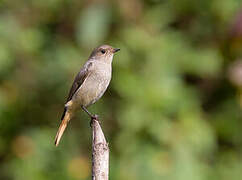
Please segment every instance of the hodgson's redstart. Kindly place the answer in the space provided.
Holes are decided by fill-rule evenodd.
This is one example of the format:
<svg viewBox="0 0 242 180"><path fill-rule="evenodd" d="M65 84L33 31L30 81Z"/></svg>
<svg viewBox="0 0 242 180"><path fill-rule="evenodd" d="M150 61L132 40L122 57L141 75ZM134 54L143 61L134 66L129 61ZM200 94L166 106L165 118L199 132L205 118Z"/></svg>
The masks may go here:
<svg viewBox="0 0 242 180"><path fill-rule="evenodd" d="M111 79L112 69L112 61L114 53L115 53L121 49L111 47L108 45L103 45L94 49L91 54L87 61L76 76L69 93L61 120L62 120L59 128L55 138L55 145L58 146L59 142L68 123L75 113L80 107L92 118L96 119L96 115L92 115L92 114L88 112L87 107L93 104L102 97L107 88L109 84Z"/></svg>

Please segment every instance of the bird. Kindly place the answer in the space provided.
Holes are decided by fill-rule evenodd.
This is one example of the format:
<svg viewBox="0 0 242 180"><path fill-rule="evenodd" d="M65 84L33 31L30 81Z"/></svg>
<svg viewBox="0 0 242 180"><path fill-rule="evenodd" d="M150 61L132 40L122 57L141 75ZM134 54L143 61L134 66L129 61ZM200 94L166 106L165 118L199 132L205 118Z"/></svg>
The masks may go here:
<svg viewBox="0 0 242 180"><path fill-rule="evenodd" d="M61 138L66 128L68 123L72 118L78 109L82 109L93 119L97 119L98 116L90 113L86 108L98 101L102 97L108 86L111 80L112 74L112 62L114 54L120 50L119 48L114 48L109 45L102 45L92 50L91 54L85 64L81 68L79 72L76 76L69 92L69 94L64 107L64 111L61 118L61 123L55 137L55 146L58 146Z"/></svg>

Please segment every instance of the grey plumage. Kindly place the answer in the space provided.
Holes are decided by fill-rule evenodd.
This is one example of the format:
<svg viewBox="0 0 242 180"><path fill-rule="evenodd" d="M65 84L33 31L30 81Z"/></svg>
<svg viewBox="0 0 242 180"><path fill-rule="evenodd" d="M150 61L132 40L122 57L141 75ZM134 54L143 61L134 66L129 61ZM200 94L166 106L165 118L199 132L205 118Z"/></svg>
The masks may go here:
<svg viewBox="0 0 242 180"><path fill-rule="evenodd" d="M67 99L62 117L62 121L59 129L56 136L55 141L56 146L57 146L64 131L69 121L72 117L77 109L81 107L90 114L85 108L89 106L97 101L103 95L107 88L110 82L111 78L112 66L111 66L114 53L120 50L116 49L108 45L103 45L99 47L94 49L89 58L75 78L71 88Z"/></svg>

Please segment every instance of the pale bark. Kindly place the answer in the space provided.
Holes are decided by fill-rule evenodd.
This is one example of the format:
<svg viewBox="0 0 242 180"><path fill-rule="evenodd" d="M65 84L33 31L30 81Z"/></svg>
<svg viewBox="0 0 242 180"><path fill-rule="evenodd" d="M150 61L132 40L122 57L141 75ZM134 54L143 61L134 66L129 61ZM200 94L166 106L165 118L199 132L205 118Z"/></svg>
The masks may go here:
<svg viewBox="0 0 242 180"><path fill-rule="evenodd" d="M103 133L100 125L98 121L94 119L92 121L92 180L108 180L109 170L109 150L108 145L106 141L105 137Z"/></svg>

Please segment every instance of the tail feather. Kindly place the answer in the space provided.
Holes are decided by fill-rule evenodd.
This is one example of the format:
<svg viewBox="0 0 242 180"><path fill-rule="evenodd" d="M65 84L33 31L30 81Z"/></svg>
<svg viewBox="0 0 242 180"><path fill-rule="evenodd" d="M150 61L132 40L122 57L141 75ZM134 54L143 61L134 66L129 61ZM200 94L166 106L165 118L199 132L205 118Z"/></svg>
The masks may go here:
<svg viewBox="0 0 242 180"><path fill-rule="evenodd" d="M64 115L62 119L62 121L60 125L57 133L55 139L55 144L57 147L63 134L65 130L70 119L70 113L67 111L65 111L63 115Z"/></svg>

